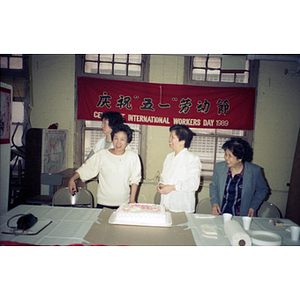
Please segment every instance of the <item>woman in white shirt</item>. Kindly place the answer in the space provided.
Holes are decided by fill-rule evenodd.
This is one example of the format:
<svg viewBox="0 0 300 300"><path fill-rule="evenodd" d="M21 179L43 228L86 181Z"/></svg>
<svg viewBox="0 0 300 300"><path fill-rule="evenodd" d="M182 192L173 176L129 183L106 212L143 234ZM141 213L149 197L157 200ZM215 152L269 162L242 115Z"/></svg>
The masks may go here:
<svg viewBox="0 0 300 300"><path fill-rule="evenodd" d="M99 177L99 182L97 192L97 207L101 208L106 207L113 208L117 208L120 204L129 202L134 203L135 201L138 185L141 179L141 165L139 157L136 153L130 150L126 149L127 145L131 142L133 130L126 124L121 124L114 127L111 133L113 148L109 149L102 149L90 157L81 167L77 169L75 173L69 181L68 187L71 194L74 195L77 189L75 182L79 178L84 182L98 175Z"/></svg>
<svg viewBox="0 0 300 300"><path fill-rule="evenodd" d="M170 127L169 146L175 151L167 155L163 165L163 170L161 174L161 180L157 187L157 191L161 194L161 204L166 206L170 211L177 212L183 211L189 213L193 213L195 210L195 191L199 188L200 180L201 163L199 157L188 151L192 139L195 134L185 125L174 125Z"/></svg>
<svg viewBox="0 0 300 300"><path fill-rule="evenodd" d="M86 158L86 160L90 158L91 156L97 152L102 149L106 149L113 148L111 136L111 133L114 126L121 124L123 124L124 120L122 116L119 112L111 111L106 111L101 115L102 123L102 131L105 135L106 136L98 140Z"/></svg>

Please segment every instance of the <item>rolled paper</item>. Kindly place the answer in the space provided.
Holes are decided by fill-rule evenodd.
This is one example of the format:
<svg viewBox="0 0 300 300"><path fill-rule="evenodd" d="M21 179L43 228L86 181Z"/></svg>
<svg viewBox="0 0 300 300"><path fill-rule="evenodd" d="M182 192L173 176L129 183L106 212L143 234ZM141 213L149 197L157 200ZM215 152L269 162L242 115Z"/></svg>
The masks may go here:
<svg viewBox="0 0 300 300"><path fill-rule="evenodd" d="M225 222L224 226L225 234L226 234L229 241L232 246L251 246L252 244L251 238L247 232L244 229L237 221L233 220L230 220Z"/></svg>

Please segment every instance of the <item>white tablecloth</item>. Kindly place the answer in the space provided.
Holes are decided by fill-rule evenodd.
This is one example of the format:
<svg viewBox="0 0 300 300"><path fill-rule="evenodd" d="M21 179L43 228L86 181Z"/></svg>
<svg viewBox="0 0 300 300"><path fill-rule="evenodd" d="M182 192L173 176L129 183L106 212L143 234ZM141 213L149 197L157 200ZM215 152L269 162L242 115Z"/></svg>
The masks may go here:
<svg viewBox="0 0 300 300"><path fill-rule="evenodd" d="M84 238L93 224L97 219L102 210L91 208L55 207L49 206L25 205L20 205L0 216L0 241L7 241L40 245L63 245L80 244L84 243ZM178 225L181 226L186 225L191 229L196 245L201 246L225 246L230 244L224 231L223 216L216 216L200 214L187 214L188 223ZM53 222L39 233L33 236L25 235L20 235L16 236L11 234L4 234L1 232L10 232L6 222L13 216L21 213L26 214L31 213L38 218L39 222L35 226L39 223L45 224L49 221ZM251 225L250 230L260 230L273 232L279 234L283 239L282 245L300 245L300 241L295 242L291 240L291 235L288 229L290 225L297 225L288 219L280 219L284 222L285 226L281 227L275 227L269 218L253 218ZM203 228L213 228L217 235L208 235L204 234ZM242 217L233 217L236 220L242 225ZM12 219L11 225L15 225ZM18 218L14 219L16 223ZM34 232L34 227L31 228Z"/></svg>
<svg viewBox="0 0 300 300"><path fill-rule="evenodd" d="M224 229L224 224L222 216L217 216L201 214L187 214L188 222L187 224L192 231L192 232L196 245L217 246L221 246L230 245L230 243L226 236ZM300 239L296 242L291 240L291 235L289 229L289 227L293 225L298 225L288 219L279 219L284 222L284 226L280 227L275 226L270 218L262 218L256 217L252 219L250 228L247 232L251 235L251 231L266 231L276 233L282 237L282 245L300 245ZM213 228L217 231L217 236L213 236L205 235L202 228ZM243 227L242 217L233 217L233 219L240 223Z"/></svg>
<svg viewBox="0 0 300 300"><path fill-rule="evenodd" d="M0 216L0 241L8 241L33 244L38 245L61 245L80 244L83 242L83 238L89 230L92 225L96 220L101 211L100 209L84 208L60 207L29 205L20 205ZM31 213L37 217L40 222L52 221L53 222L38 234L34 236L24 235L18 235L18 236L6 234L2 234L3 230L5 232L10 231L6 224L10 217L22 213L26 214ZM14 221L12 220L9 225L14 226ZM17 217L15 221L19 218Z"/></svg>

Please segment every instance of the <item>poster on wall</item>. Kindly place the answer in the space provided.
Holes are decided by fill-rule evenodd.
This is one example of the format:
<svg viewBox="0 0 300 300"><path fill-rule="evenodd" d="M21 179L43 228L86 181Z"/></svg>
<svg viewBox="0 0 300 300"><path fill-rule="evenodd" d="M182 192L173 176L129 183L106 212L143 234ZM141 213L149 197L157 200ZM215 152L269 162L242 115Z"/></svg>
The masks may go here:
<svg viewBox="0 0 300 300"><path fill-rule="evenodd" d="M43 142L42 147L43 151L42 156L42 173L57 173L67 169L67 130L45 129L43 132Z"/></svg>
<svg viewBox="0 0 300 300"><path fill-rule="evenodd" d="M77 118L86 120L101 121L101 114L105 111L118 111L123 115L127 123L148 125L171 126L174 124L181 124L196 128L232 129L243 130L253 130L254 122L255 98L255 88L237 87L210 87L187 85L150 83L113 80L85 77L78 77L77 87L78 97L78 109Z"/></svg>
<svg viewBox="0 0 300 300"><path fill-rule="evenodd" d="M0 109L0 144L9 144L10 142L11 122L11 113L12 115L11 108L11 95L12 91L9 89L5 88L1 86L0 89L1 104Z"/></svg>

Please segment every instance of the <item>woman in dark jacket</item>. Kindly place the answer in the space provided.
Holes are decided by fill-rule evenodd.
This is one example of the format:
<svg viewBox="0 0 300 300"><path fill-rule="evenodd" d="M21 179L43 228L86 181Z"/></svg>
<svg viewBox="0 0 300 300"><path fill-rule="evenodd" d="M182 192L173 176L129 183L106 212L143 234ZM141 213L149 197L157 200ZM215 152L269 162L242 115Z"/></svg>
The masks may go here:
<svg viewBox="0 0 300 300"><path fill-rule="evenodd" d="M260 166L250 163L252 159L252 149L246 141L240 138L231 138L230 140L225 142L222 148L225 152L224 157L225 161L216 164L210 186L210 199L212 206L212 214L217 215L225 213L231 213L232 215L253 217L268 192L268 188L262 174Z"/></svg>

